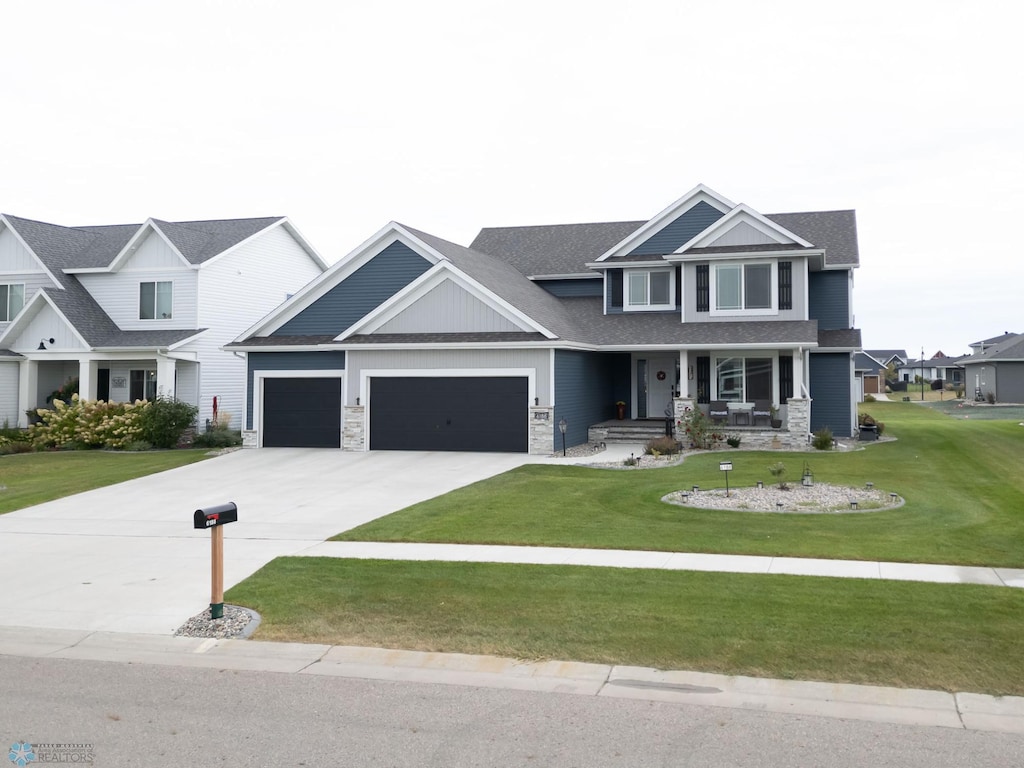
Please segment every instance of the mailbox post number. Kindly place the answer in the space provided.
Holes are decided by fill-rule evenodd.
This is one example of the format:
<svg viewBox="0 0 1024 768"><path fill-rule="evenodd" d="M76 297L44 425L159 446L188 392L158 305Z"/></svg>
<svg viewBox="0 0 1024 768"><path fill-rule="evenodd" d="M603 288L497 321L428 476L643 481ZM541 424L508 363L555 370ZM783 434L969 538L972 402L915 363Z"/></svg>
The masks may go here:
<svg viewBox="0 0 1024 768"><path fill-rule="evenodd" d="M223 525L237 521L237 505L231 501L227 503L201 509L197 509L194 513L194 528L200 530L211 529L211 597L210 610L212 619L223 618Z"/></svg>

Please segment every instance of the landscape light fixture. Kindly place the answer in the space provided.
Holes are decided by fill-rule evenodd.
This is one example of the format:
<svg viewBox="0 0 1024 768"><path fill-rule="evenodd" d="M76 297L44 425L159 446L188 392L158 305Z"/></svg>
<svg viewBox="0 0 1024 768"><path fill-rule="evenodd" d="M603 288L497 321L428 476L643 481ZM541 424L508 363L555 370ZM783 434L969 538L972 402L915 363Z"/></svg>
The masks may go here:
<svg viewBox="0 0 1024 768"><path fill-rule="evenodd" d="M759 489L763 489L764 487L763 481L759 480L758 482L757 480L756 487Z"/></svg>
<svg viewBox="0 0 1024 768"><path fill-rule="evenodd" d="M874 486L874 483L869 481L869 482L866 483L866 487L868 490L872 490Z"/></svg>
<svg viewBox="0 0 1024 768"><path fill-rule="evenodd" d="M783 509L784 503L781 501L777 501L776 504L777 509L781 511L782 507Z"/></svg>
<svg viewBox="0 0 1024 768"><path fill-rule="evenodd" d="M890 492L890 499L892 504L895 504L897 500L897 493L893 492Z"/></svg>
<svg viewBox="0 0 1024 768"><path fill-rule="evenodd" d="M693 485L692 488L692 492L696 493L697 492L700 490L698 485Z"/></svg>
<svg viewBox="0 0 1024 768"><path fill-rule="evenodd" d="M858 509L858 501L856 500L851 500L850 503L850 507L853 511Z"/></svg>
<svg viewBox="0 0 1024 768"><path fill-rule="evenodd" d="M567 427L567 422L565 418L561 418L558 423L558 427L560 432L561 432L563 445L563 457L567 456L566 455L566 440L565 436Z"/></svg>

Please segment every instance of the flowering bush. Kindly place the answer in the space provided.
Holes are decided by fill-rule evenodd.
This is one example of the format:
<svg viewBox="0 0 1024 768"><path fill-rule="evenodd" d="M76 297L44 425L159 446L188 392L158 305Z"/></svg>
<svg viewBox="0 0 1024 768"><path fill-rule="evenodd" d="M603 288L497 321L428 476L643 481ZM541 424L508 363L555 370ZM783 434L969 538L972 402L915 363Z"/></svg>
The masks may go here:
<svg viewBox="0 0 1024 768"><path fill-rule="evenodd" d="M36 412L41 421L31 426L28 431L32 444L38 448L65 447L123 449L127 443L137 440L141 432L140 418L148 403L139 400L134 403L111 403L104 401L83 401L75 393L68 402L58 399L53 401L53 410L39 408Z"/></svg>
<svg viewBox="0 0 1024 768"><path fill-rule="evenodd" d="M699 408L695 409L687 407L682 420L677 423L677 427L684 433L691 446L700 449L712 449L716 442L720 442L725 438L722 434L715 431L713 423Z"/></svg>

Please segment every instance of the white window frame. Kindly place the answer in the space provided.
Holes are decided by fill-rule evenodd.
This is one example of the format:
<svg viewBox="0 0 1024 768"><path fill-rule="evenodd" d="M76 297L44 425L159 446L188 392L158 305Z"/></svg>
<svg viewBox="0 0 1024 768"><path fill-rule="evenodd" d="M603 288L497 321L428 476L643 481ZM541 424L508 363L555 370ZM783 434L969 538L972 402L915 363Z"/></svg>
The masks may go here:
<svg viewBox="0 0 1024 768"><path fill-rule="evenodd" d="M672 268L649 268L641 269L624 270L623 279L623 289L622 304L624 312L672 310L676 309L675 297L676 293L676 270ZM668 303L658 304L651 304L651 286L650 277L651 273L663 273L669 275ZM634 304L630 302L630 284L633 276L644 276L644 293L645 299L644 303Z"/></svg>
<svg viewBox="0 0 1024 768"><path fill-rule="evenodd" d="M709 276L710 306L710 315L722 317L777 315L779 311L778 306L778 264L776 260L768 261L761 260L757 261L734 261L712 262ZM745 267L755 265L768 266L770 270L770 277L769 294L771 305L767 308L745 308L746 302L746 276ZM722 268L737 268L741 270L740 293L741 309L718 309L718 270Z"/></svg>
<svg viewBox="0 0 1024 768"><path fill-rule="evenodd" d="M0 283L0 287L7 288L7 294L4 306L5 315L0 315L0 322L8 322L14 319L25 305L25 283ZM10 298L12 290L18 287L21 289L21 305L16 312L10 312Z"/></svg>
<svg viewBox="0 0 1024 768"><path fill-rule="evenodd" d="M174 285L173 280L151 280L139 282L139 319L145 321L151 321L168 320L173 319L174 291ZM166 316L158 316L159 302L159 286L165 284L170 286L170 302L169 311ZM143 287L147 285L153 285L153 300L152 313L153 317L143 317Z"/></svg>

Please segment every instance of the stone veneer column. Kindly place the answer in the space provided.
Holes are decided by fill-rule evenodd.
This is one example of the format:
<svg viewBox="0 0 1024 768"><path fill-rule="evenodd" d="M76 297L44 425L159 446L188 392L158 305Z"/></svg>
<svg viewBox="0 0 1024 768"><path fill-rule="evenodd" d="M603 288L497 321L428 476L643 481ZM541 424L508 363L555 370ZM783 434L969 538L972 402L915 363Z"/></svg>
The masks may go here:
<svg viewBox="0 0 1024 768"><path fill-rule="evenodd" d="M365 451L365 406L344 406L343 411L342 450L351 451Z"/></svg>
<svg viewBox="0 0 1024 768"><path fill-rule="evenodd" d="M688 409L692 411L696 406L695 402L692 398L686 397L678 397L673 399L673 411L674 415L673 428L673 435L675 440L682 441L683 439L680 427L680 423L684 420L685 415Z"/></svg>
<svg viewBox="0 0 1024 768"><path fill-rule="evenodd" d="M810 424L810 415L811 399L789 397L787 405L787 427L790 442L793 447L804 447L807 443L807 436L811 433Z"/></svg>
<svg viewBox="0 0 1024 768"><path fill-rule="evenodd" d="M242 430L242 448L253 448L258 447L258 434L256 430Z"/></svg>
<svg viewBox="0 0 1024 768"><path fill-rule="evenodd" d="M546 406L531 406L529 410L529 454L534 455L550 455L554 449L554 437L553 408Z"/></svg>

